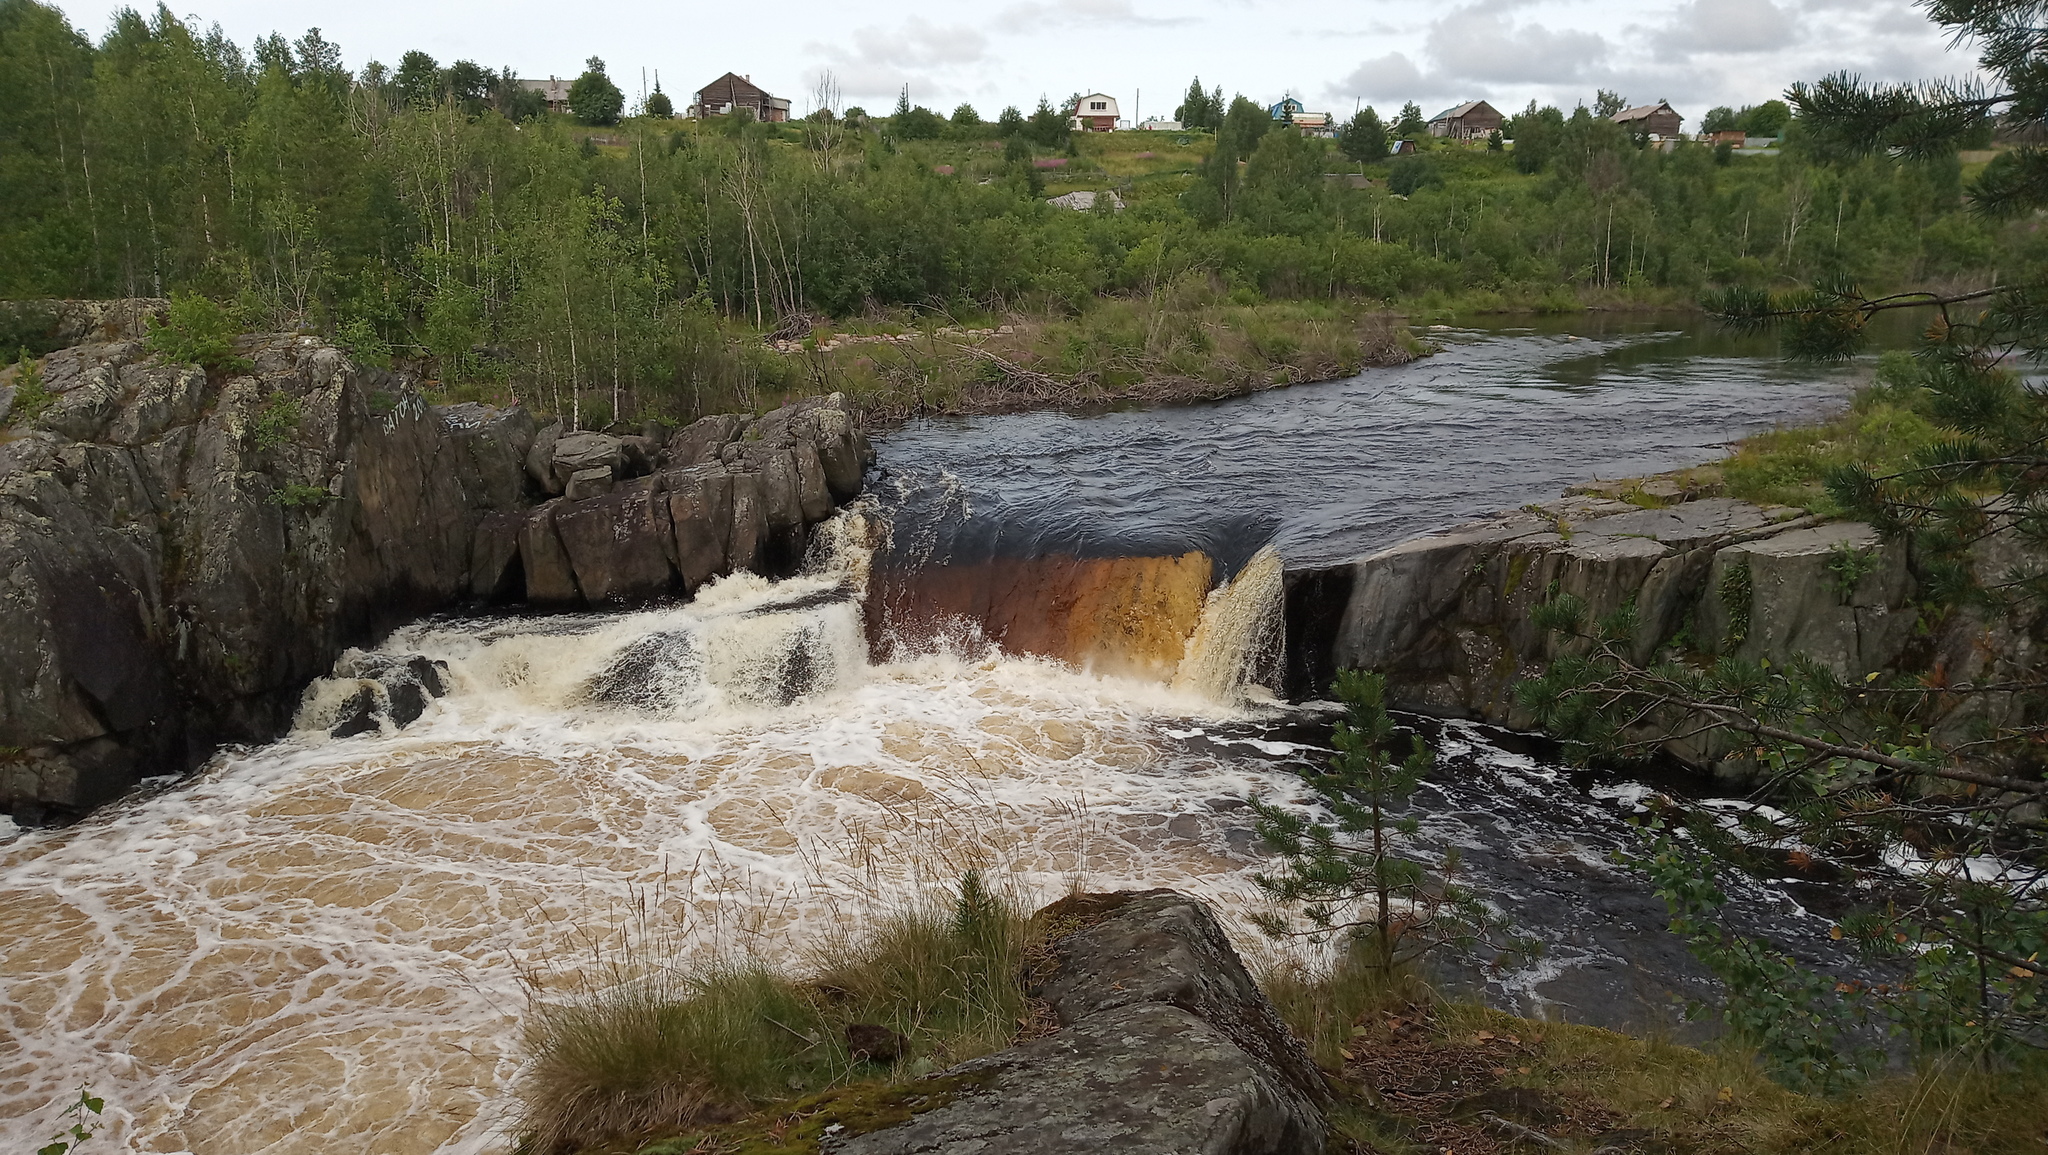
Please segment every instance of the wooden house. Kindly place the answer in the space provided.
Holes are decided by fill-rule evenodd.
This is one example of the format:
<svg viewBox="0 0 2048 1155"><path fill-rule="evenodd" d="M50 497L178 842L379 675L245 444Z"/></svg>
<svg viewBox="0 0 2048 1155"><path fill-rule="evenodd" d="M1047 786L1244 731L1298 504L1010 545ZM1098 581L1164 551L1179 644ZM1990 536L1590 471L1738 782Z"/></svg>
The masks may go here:
<svg viewBox="0 0 2048 1155"><path fill-rule="evenodd" d="M569 111L568 98L572 82L552 77L545 80L522 79L517 82L521 88L540 93L549 112L562 113Z"/></svg>
<svg viewBox="0 0 2048 1155"><path fill-rule="evenodd" d="M1116 130L1120 112L1116 98L1105 93L1094 93L1080 97L1070 112L1070 125L1075 131L1096 132L1108 132Z"/></svg>
<svg viewBox="0 0 2048 1155"><path fill-rule="evenodd" d="M1431 136L1460 140L1483 139L1502 129L1504 117L1485 100L1464 103L1441 112L1428 121L1428 131Z"/></svg>
<svg viewBox="0 0 2048 1155"><path fill-rule="evenodd" d="M761 122L787 122L790 118L790 103L787 99L777 98L751 83L749 78L728 72L696 92L692 103L685 111L686 117L699 118L715 115L727 115L745 111Z"/></svg>
<svg viewBox="0 0 2048 1155"><path fill-rule="evenodd" d="M1661 101L1654 104L1639 106L1614 114L1611 119L1634 133L1663 138L1677 136L1680 132L1683 119L1667 102Z"/></svg>

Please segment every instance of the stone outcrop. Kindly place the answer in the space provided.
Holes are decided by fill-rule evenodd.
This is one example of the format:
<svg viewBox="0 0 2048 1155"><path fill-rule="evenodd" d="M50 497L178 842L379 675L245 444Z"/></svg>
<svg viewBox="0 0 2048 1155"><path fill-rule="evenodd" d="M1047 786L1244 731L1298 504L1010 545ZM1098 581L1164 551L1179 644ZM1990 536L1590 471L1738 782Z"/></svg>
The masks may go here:
<svg viewBox="0 0 2048 1155"><path fill-rule="evenodd" d="M574 608L686 593L719 573L800 560L809 527L858 490L870 451L840 400L817 399L766 415L693 425L711 460L676 464L649 439L539 428L522 407L429 406L402 376L362 367L319 339L288 334L244 341L247 371L215 372L162 362L134 338L159 301L82 304L49 332L94 338L43 358L39 406L0 427L0 808L27 822L82 814L146 775L184 772L223 742L269 741L287 726L301 686L328 671L342 651L422 613L473 600ZM583 474L589 497L552 496ZM11 392L20 370L0 369L0 392Z"/></svg>
<svg viewBox="0 0 2048 1155"><path fill-rule="evenodd" d="M1561 592L1583 598L1594 621L1630 605L1635 613L1633 660L1731 658L1779 663L1803 653L1848 678L1883 671L1941 668L1948 678L1971 679L2032 645L2023 633L1960 613L1924 621L1906 547L1854 522L1825 523L1798 510L1704 496L1653 509L1598 495L1579 495L1417 538L1338 569L1289 576L1292 691L1319 691L1338 667L1384 671L1396 706L1526 729L1533 721L1515 700L1515 683L1541 673L1563 642L1532 623L1531 610ZM1696 764L1715 761L1714 750L1674 744L1670 752Z"/></svg>
<svg viewBox="0 0 2048 1155"><path fill-rule="evenodd" d="M1041 913L1051 926L1079 925L1052 945L1052 967L1038 988L1061 1024L1058 1033L942 1071L931 1082L951 1089L944 1104L886 1128L825 1142L822 1150L840 1155L893 1155L945 1151L998 1155L1147 1152L1162 1155L1286 1155L1323 1150L1329 1129L1320 1108L1328 1096L1323 1077L1251 979L1206 905L1164 890L1073 896Z"/></svg>
<svg viewBox="0 0 2048 1155"><path fill-rule="evenodd" d="M131 298L110 300L44 300L0 301L0 355L11 361L24 348L34 357L83 343L143 339L150 320L162 320L170 302L160 298Z"/></svg>

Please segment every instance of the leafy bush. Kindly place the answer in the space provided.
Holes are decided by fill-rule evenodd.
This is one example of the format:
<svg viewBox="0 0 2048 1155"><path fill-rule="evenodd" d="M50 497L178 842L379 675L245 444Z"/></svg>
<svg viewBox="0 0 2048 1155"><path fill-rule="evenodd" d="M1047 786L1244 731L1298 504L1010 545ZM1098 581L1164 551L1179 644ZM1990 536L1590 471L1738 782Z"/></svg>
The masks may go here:
<svg viewBox="0 0 2048 1155"><path fill-rule="evenodd" d="M340 326L335 335L334 343L346 351L359 365L379 369L389 369L392 363L392 349L366 318L355 318Z"/></svg>
<svg viewBox="0 0 2048 1155"><path fill-rule="evenodd" d="M286 508L315 508L323 504L332 496L325 488L311 485L292 483L283 486L272 492L270 499L273 503Z"/></svg>
<svg viewBox="0 0 2048 1155"><path fill-rule="evenodd" d="M275 449L289 442L295 433L302 417L302 408L297 398L282 392L273 393L254 419L251 430L253 443L260 450Z"/></svg>
<svg viewBox="0 0 2048 1155"><path fill-rule="evenodd" d="M200 295L181 291L173 293L168 308L166 321L160 324L151 319L146 343L148 348L172 362L198 365L210 369L225 371L246 369L248 364L234 354L234 340L240 328L233 314L215 301Z"/></svg>
<svg viewBox="0 0 2048 1155"><path fill-rule="evenodd" d="M24 347L16 364L19 370L15 380L13 404L7 415L11 423L30 423L54 402L56 396L48 390L43 381L40 361L29 356L28 350Z"/></svg>

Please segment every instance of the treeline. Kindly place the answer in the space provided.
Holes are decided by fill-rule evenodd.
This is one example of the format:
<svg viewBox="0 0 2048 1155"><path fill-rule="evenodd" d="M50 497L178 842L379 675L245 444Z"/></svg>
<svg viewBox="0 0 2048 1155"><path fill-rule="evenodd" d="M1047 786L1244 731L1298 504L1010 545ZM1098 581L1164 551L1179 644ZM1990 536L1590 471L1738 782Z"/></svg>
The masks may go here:
<svg viewBox="0 0 2048 1155"><path fill-rule="evenodd" d="M1956 163L1817 165L1796 154L1769 160L1646 150L1601 118L1537 109L1507 154L1462 147L1360 166L1239 97L1224 109L1198 170L1134 180L1109 173L1050 105L984 122L966 107L945 118L902 102L889 118L849 113L782 125L635 117L601 130L535 112L507 75L410 54L397 69L350 74L317 30L292 43L274 35L246 54L217 31L203 34L168 13L123 13L97 45L34 0L0 0L0 296L207 295L274 323L301 322L338 334L362 353L431 357L444 382L508 389L552 409L580 397L586 413L684 415L801 383L801 359L767 356L747 333L805 331L812 315L844 316L897 307L965 314L1010 309L1082 310L1101 293L1149 293L1183 278L1204 278L1239 300L1357 295L1395 300L1442 294L1529 300L1839 276L1874 283L1992 275L2000 263L2030 258L2033 232L2002 233L1964 211ZM1048 181L1123 187L1129 211L1072 212L1044 204Z"/></svg>

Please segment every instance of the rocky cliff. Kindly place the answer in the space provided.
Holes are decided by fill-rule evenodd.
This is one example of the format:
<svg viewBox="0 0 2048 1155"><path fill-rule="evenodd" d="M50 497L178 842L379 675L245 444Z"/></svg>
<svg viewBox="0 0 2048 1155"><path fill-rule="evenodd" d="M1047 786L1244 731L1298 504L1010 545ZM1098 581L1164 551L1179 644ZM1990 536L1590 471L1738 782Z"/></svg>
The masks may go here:
<svg viewBox="0 0 2048 1155"><path fill-rule="evenodd" d="M1679 492L1652 508L1598 493L1581 494L1424 536L1336 569L1289 575L1290 689L1316 693L1339 667L1385 671L1397 706L1525 729L1532 721L1515 703L1514 684L1543 670L1560 641L1531 624L1530 610L1561 591L1584 598L1596 619L1633 602L1636 613L1635 659L1709 660L1725 655L1752 662L1809 655L1845 677L1905 670L1960 682L2024 666L2037 643L2028 625L1921 606L1908 549L1857 522L1826 523L1797 510ZM1716 750L1674 745L1671 752L1698 765L1715 761ZM2007 705L1988 695L1967 706L1972 716ZM1954 714L1942 725L1961 728L1970 719Z"/></svg>
<svg viewBox="0 0 2048 1155"><path fill-rule="evenodd" d="M667 440L540 428L522 407L429 406L406 378L357 365L341 350L302 334L247 338L240 351L247 368L224 372L163 362L139 340L159 301L29 309L51 343L81 337L31 369L0 371L0 808L27 822L79 815L149 775L187 771L223 742L267 741L282 731L305 682L328 671L340 651L420 614L474 600L572 608L687 593L721 572L789 567L801 558L808 529L859 490L870 450L839 398L810 400L765 415L706 418Z"/></svg>

